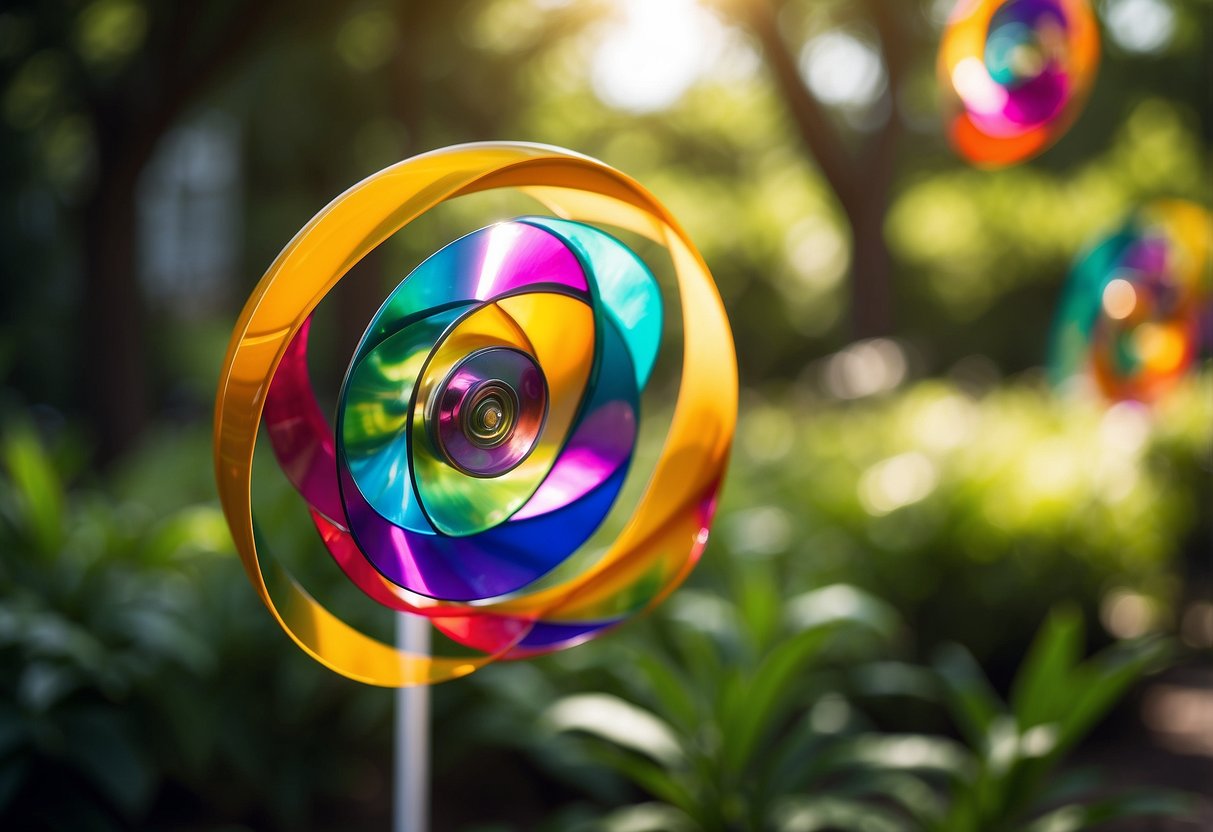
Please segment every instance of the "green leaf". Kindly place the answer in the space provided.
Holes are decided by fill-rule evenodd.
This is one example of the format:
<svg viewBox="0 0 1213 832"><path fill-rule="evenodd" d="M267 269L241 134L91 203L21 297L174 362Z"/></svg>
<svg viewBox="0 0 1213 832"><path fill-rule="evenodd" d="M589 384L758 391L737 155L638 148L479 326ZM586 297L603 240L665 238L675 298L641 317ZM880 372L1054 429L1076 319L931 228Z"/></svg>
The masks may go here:
<svg viewBox="0 0 1213 832"><path fill-rule="evenodd" d="M1084 621L1076 608L1068 606L1052 612L1039 632L1016 676L1010 696L1011 709L1016 715L1021 729L1053 721L1068 709L1073 693L1070 682L1071 671L1082 658Z"/></svg>
<svg viewBox="0 0 1213 832"><path fill-rule="evenodd" d="M962 733L973 747L984 751L987 745L990 728L995 718L1004 710L1001 703L977 662L967 650L959 645L945 645L937 654L934 665L943 685L946 702Z"/></svg>
<svg viewBox="0 0 1213 832"><path fill-rule="evenodd" d="M837 787L836 791L840 796L878 798L897 806L921 828L931 828L942 820L947 806L939 792L917 775L893 771L864 770L857 776L850 777Z"/></svg>
<svg viewBox="0 0 1213 832"><path fill-rule="evenodd" d="M700 806L691 790L681 782L673 772L642 757L610 746L598 746L593 751L593 756L631 781L649 794L670 805L680 809L693 817L699 815L704 807Z"/></svg>
<svg viewBox="0 0 1213 832"><path fill-rule="evenodd" d="M835 765L861 765L888 771L912 771L937 772L958 780L965 780L973 776L974 762L964 747L949 739L913 734L867 734L848 740L836 755Z"/></svg>
<svg viewBox="0 0 1213 832"><path fill-rule="evenodd" d="M738 690L738 695L730 697L728 711L722 715L723 745L722 751L727 767L738 773L746 766L762 736L784 721L786 703L795 689L804 668L820 651L834 629L832 625L816 627L800 634L776 647L760 665L753 677Z"/></svg>
<svg viewBox="0 0 1213 832"><path fill-rule="evenodd" d="M897 818L885 810L864 802L831 796L797 797L776 808L774 813L775 829L779 832L818 832L822 830L852 830L856 832L902 832L904 826Z"/></svg>
<svg viewBox="0 0 1213 832"><path fill-rule="evenodd" d="M595 832L698 832L699 828L684 812L672 806L659 803L643 803L615 810L599 820L590 827Z"/></svg>
<svg viewBox="0 0 1213 832"><path fill-rule="evenodd" d="M672 766L684 762L685 755L676 735L668 724L651 713L615 696L599 693L573 695L560 699L545 711L541 721L555 731L578 731L588 733L614 744L645 755L662 765Z"/></svg>
<svg viewBox="0 0 1213 832"><path fill-rule="evenodd" d="M887 638L897 630L897 618L888 606L866 593L851 586L839 584L802 594L788 602L786 615L790 624L801 632L780 643L764 658L751 678L741 677L727 685L722 696L721 722L723 731L723 753L730 770L740 773L748 763L762 737L784 722L788 702L800 682L800 674L823 650L827 641L843 627L858 625Z"/></svg>
<svg viewBox="0 0 1213 832"><path fill-rule="evenodd" d="M765 652L767 646L775 637L779 628L783 600L774 581L773 571L766 569L751 569L742 573L740 580L740 590L737 605L750 646L759 655Z"/></svg>
<svg viewBox="0 0 1213 832"><path fill-rule="evenodd" d="M719 649L721 641L737 639L732 607L707 593L696 593L694 602L683 601L683 596L689 595L689 591L681 591L671 601L671 608L667 613L667 618L681 625L674 628L671 637L680 658L680 663L694 680L706 689L711 691L725 672ZM722 612L723 618L713 613Z"/></svg>
<svg viewBox="0 0 1213 832"><path fill-rule="evenodd" d="M790 729L783 733L781 739L764 759L762 775L759 779L760 794L768 798L811 786L814 769L819 767L826 775L832 770L828 764L829 760L824 748L828 744L838 741L836 736L823 733L814 728L811 711L801 715Z"/></svg>
<svg viewBox="0 0 1213 832"><path fill-rule="evenodd" d="M1142 790L1105 799L1082 805L1071 805L1058 808L1038 818L1025 828L1025 832L1076 832L1128 817L1191 817L1197 803L1192 796L1174 792L1151 790Z"/></svg>
<svg viewBox="0 0 1213 832"><path fill-rule="evenodd" d="M20 673L18 678L15 692L23 707L32 712L45 713L80 687L83 681L77 668L51 661L35 660L27 663Z"/></svg>
<svg viewBox="0 0 1213 832"><path fill-rule="evenodd" d="M147 539L143 550L145 560L154 563L167 562L185 553L230 554L234 552L234 545L225 519L218 506L200 505L180 510L163 521Z"/></svg>
<svg viewBox="0 0 1213 832"><path fill-rule="evenodd" d="M650 651L634 650L630 656L631 665L644 683L643 694L662 710L661 715L684 732L694 732L699 718L699 709L691 692L691 683L676 669L674 664L659 658Z"/></svg>
<svg viewBox="0 0 1213 832"><path fill-rule="evenodd" d="M1057 753L1063 753L1080 740L1112 707L1132 684L1139 680L1172 650L1171 643L1163 639L1149 639L1139 642L1114 645L1091 659L1077 670L1073 687L1074 694L1060 721L1060 733L1057 745Z"/></svg>
<svg viewBox="0 0 1213 832"><path fill-rule="evenodd" d="M1100 781L1099 771L1093 767L1085 767L1077 769L1062 771L1049 778L1049 782L1042 791L1037 800L1038 804L1057 804L1073 802L1078 796L1091 791L1099 785Z"/></svg>
<svg viewBox="0 0 1213 832"><path fill-rule="evenodd" d="M867 592L847 584L835 584L789 598L785 605L788 621L794 629L803 630L844 621L861 625L886 638L893 638L900 625L899 617L891 606Z"/></svg>
<svg viewBox="0 0 1213 832"><path fill-rule="evenodd" d="M976 789L968 787L959 787L952 792L951 804L947 815L937 828L941 832L974 832L978 830L985 831L978 805L978 797Z"/></svg>
<svg viewBox="0 0 1213 832"><path fill-rule="evenodd" d="M940 691L936 676L927 669L909 663L892 661L879 661L866 663L854 668L850 675L854 689L858 693L867 696L904 696L931 702L938 702Z"/></svg>
<svg viewBox="0 0 1213 832"><path fill-rule="evenodd" d="M18 496L20 516L16 518L21 530L42 554L55 554L62 545L64 530L64 489L59 477L35 432L27 424L19 423L5 435L0 453L4 467Z"/></svg>

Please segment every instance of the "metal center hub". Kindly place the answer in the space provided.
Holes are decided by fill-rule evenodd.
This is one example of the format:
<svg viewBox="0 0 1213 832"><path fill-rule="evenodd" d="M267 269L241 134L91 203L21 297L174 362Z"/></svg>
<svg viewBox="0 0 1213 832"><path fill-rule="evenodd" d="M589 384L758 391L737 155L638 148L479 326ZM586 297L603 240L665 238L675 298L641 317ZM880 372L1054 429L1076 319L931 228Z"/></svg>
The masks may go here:
<svg viewBox="0 0 1213 832"><path fill-rule="evenodd" d="M533 357L519 350L505 347L491 347L474 352L454 367L430 399L426 417L430 434L436 447L448 463L465 474L476 477L497 477L517 467L534 449L547 418L548 390L543 374Z"/></svg>
<svg viewBox="0 0 1213 832"><path fill-rule="evenodd" d="M462 408L462 429L470 442L480 448L488 449L497 447L508 440L516 424L518 408L518 396L510 386L499 380L489 380L477 385L469 394Z"/></svg>

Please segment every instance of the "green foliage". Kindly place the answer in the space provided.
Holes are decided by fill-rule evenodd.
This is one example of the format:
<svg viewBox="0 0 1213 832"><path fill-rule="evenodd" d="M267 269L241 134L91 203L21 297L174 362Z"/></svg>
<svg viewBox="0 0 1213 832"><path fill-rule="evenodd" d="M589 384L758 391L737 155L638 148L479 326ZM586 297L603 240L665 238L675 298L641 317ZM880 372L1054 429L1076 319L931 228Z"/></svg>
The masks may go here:
<svg viewBox="0 0 1213 832"><path fill-rule="evenodd" d="M131 712L115 712L111 703L130 702L139 687L158 673L201 674L213 663L212 649L192 624L201 613L181 579L185 563L176 563L178 524L221 524L223 519L190 513L166 519L152 535L143 533L150 525L93 499L70 507L63 482L31 429L18 425L3 436L3 527L0 539L0 659L3 669L0 781L5 784L0 814L18 794L26 778L47 777L78 783L82 801L24 807L53 827L67 823L61 812L90 812L89 803L102 819L110 812L131 819L147 811L157 776L156 763L149 753L149 737ZM165 581L156 569L171 563L176 580Z"/></svg>
<svg viewBox="0 0 1213 832"><path fill-rule="evenodd" d="M1126 409L1063 408L1027 383L978 396L938 380L847 404L809 393L754 403L743 416L737 456L709 557L656 614L594 644L536 661L496 666L434 692L437 783L501 775L515 788L493 805L504 819L521 810L517 793L535 782L553 784L559 797L530 797L535 827L637 829L964 829L963 823L1032 822L1039 830L1078 828L1116 811L1163 805L1150 795L1070 805L1055 791L1072 777L1063 757L1141 674L1166 659L1155 642L1127 645L1080 664L1082 628L1072 611L1052 620L1021 669L1006 705L995 695L1049 607L1067 598L1091 613L1109 588L1131 586L1155 598L1164 632L1181 544L1209 520L1195 509L1209 483L1199 464L1211 445L1207 377L1167 398L1145 422ZM0 816L50 829L93 823L124 829L150 818L175 829L173 794L198 818L284 829L323 829L331 813L349 821L386 811L391 696L324 673L288 644L247 586L211 492L208 433L165 429L105 483L80 479L81 456L67 441L46 446L21 418L10 420L0 444ZM370 610L323 555L290 488L275 486L269 462L254 480L268 541L321 597L357 612ZM919 455L931 468L930 489L906 491L872 473L907 455ZM923 732L941 728L944 704L964 743ZM914 658L956 639L930 671ZM1040 460L1059 479L1032 479ZM996 674L990 684L971 653Z"/></svg>
<svg viewBox="0 0 1213 832"><path fill-rule="evenodd" d="M722 830L797 829L808 812L823 811L835 818L850 813L859 829L886 816L880 808L857 800L880 781L864 753L873 739L859 733L865 721L851 708L840 687L842 666L863 663L885 652L898 635L897 616L881 601L844 584L826 587L786 600L768 572L737 574L737 598L729 599L704 591L685 590L668 602L669 609L641 633L615 645L598 660L614 693L576 693L559 699L545 709L540 722L550 731L588 736L579 746L586 757L619 773L660 803L630 808L604 821L603 828L630 828L640 814L671 829ZM931 747L933 740L915 737L915 742Z"/></svg>
<svg viewBox="0 0 1213 832"><path fill-rule="evenodd" d="M1088 773L1079 771L1058 778L1057 770L1065 755L1102 719L1133 682L1165 665L1170 648L1166 641L1151 639L1117 644L1084 661L1081 615L1065 609L1052 614L1042 627L1012 684L1009 702L1000 701L969 652L955 645L941 651L935 663L945 703L968 747L961 766L947 784L948 809L915 819L914 827L935 832L969 832L973 830L1079 830L1131 815L1182 815L1192 811L1192 799L1177 794L1144 792L1103 799Z"/></svg>
<svg viewBox="0 0 1213 832"><path fill-rule="evenodd" d="M30 428L18 420L0 437L0 817L6 829L138 829L150 815L170 829L205 817L216 823L240 818L277 829L323 828L324 807L340 795L348 811L377 811L386 801L383 782L366 772L390 721L390 700L384 692L347 686L315 670L307 659L290 650L247 587L218 508L210 501L163 510L152 501L120 499L87 489L68 488L57 462ZM140 492L157 492L171 503L174 488L189 491L188 478L171 473L182 460L165 454L162 467L147 463ZM350 795L360 788L369 804L364 810ZM184 803L165 797L177 793L190 795Z"/></svg>
<svg viewBox="0 0 1213 832"><path fill-rule="evenodd" d="M887 227L892 247L922 281L911 293L928 296L959 320L1002 318L995 305L1014 293L1028 290L1045 278L1054 283L1089 242L1115 227L1134 206L1155 198L1201 199L1204 194L1199 177L1193 179L1190 172L1202 169L1204 153L1195 114L1166 100L1150 97L1126 108L1106 150L1060 172L1028 166L993 172L968 169L940 172L907 184L892 207Z"/></svg>
<svg viewBox="0 0 1213 832"><path fill-rule="evenodd" d="M718 615L731 609L725 599L689 594L657 629L659 650L646 645L610 655L603 664L613 685L626 694L580 693L560 698L543 712L541 723L561 734L584 735L579 755L627 778L653 800L608 813L585 830L864 830L868 832L973 832L1079 830L1130 816L1191 816L1193 798L1176 793L1140 790L1108 797L1094 771L1057 772L1068 754L1134 683L1167 663L1171 647L1162 638L1120 643L1084 661L1081 617L1073 610L1060 610L1046 620L1015 678L1008 703L1000 700L970 653L956 644L940 651L933 669L872 660L889 649L896 616L878 600L842 585L809 592L795 601L812 623L795 624L796 615L767 636L766 651L752 652L764 624L743 615ZM856 710L834 665L841 660L854 677L900 675L897 693L912 693L942 704L960 729L961 743L938 735L878 733Z"/></svg>
<svg viewBox="0 0 1213 832"><path fill-rule="evenodd" d="M813 375L788 394L751 398L740 419L737 453L715 542L735 557L771 561L790 588L842 581L852 582L893 604L913 626L923 650L958 637L983 660L1008 667L1049 609L1062 601L1075 601L1093 617L1105 592L1129 586L1153 599L1162 614L1156 626L1167 626L1177 591L1176 570L1189 545L1195 557L1209 534L1207 461L1213 445L1213 400L1210 376L1194 378L1151 412L1129 405L1106 408L1092 402L1062 401L1029 379L976 393L956 382L928 380L893 394L839 403L813 384ZM843 355L826 361L820 375L827 377ZM720 558L708 558L703 566L709 573Z"/></svg>

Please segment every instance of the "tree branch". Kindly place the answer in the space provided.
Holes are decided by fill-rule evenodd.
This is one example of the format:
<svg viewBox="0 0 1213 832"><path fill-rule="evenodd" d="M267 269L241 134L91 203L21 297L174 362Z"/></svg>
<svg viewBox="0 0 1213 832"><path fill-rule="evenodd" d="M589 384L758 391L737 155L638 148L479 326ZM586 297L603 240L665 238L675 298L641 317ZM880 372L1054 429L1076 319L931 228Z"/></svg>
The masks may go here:
<svg viewBox="0 0 1213 832"><path fill-rule="evenodd" d="M861 197L859 181L862 172L835 128L826 109L807 87L802 79L796 60L779 30L775 10L769 0L754 0L743 4L743 14L750 29L758 38L767 56L768 62L804 143L817 162L824 176L848 214L857 209Z"/></svg>
<svg viewBox="0 0 1213 832"><path fill-rule="evenodd" d="M911 24L899 5L905 0L856 0L856 4L876 29L888 78L888 115L884 124L858 148L847 147L850 141L836 129L827 111L802 79L795 57L779 30L776 0L739 0L735 14L761 41L769 67L806 148L832 188L850 224L853 242L850 289L852 334L860 338L888 334L892 329L892 262L884 237L884 225L895 169L897 150L904 127L898 105L910 56L906 41Z"/></svg>
<svg viewBox="0 0 1213 832"><path fill-rule="evenodd" d="M865 147L862 167L871 183L874 179L877 187L886 192L891 184L896 158L896 150L904 130L904 123L898 108L910 57L905 45L910 25L901 10L900 0L863 0L862 4L877 31L888 81L887 91L889 106L888 118Z"/></svg>

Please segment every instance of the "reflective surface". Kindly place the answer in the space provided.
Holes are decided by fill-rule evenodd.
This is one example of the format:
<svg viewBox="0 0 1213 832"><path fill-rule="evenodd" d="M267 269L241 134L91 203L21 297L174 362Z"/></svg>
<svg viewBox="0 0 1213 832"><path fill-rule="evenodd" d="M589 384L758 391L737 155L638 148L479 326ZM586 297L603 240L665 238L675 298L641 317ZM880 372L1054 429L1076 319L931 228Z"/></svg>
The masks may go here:
<svg viewBox="0 0 1213 832"><path fill-rule="evenodd" d="M951 102L948 131L956 150L971 162L985 166L1007 165L1024 160L1044 151L1066 131L1077 116L1095 79L1099 55L1099 39L1096 21L1088 0L959 0L942 36L939 59L940 80Z"/></svg>
<svg viewBox="0 0 1213 832"><path fill-rule="evenodd" d="M737 384L731 333L709 272L673 218L640 185L600 163L553 147L485 143L451 148L407 160L360 183L320 212L279 256L250 298L237 324L221 376L215 424L216 470L224 510L253 585L276 618L302 648L337 672L378 685L422 684L463 675L493 659L522 657L578 643L661 600L692 569L705 543L736 420ZM501 187L520 188L562 218L526 217L473 232L431 256L395 289L366 328L342 387L337 424L329 427L309 384L306 356L310 312L354 263L410 220L449 197ZM392 609L428 616L447 636L482 653L470 659L414 655L376 641L338 620L259 553L249 506L251 461L261 417L285 475L307 501L316 527L338 565L370 598ZM628 475L637 429L639 395L651 374L662 334L660 294L650 272L633 252L597 225L623 228L664 245L672 261L684 316L682 376L669 436L627 525L604 555L580 573L528 588L574 553L602 522Z"/></svg>
<svg viewBox="0 0 1213 832"><path fill-rule="evenodd" d="M472 354L449 374L439 390L431 395L426 420L431 430L430 440L437 446L448 463L467 474L486 477L503 474L517 466L535 446L547 412L547 387L542 372L531 356L515 350L490 348Z"/></svg>
<svg viewBox="0 0 1213 832"><path fill-rule="evenodd" d="M1113 233L1098 241L1077 263L1068 280L1055 323L1050 360L1050 374L1055 384L1066 384L1076 379L1091 378L1103 394L1112 399L1154 400L1192 367L1203 342L1208 348L1213 301L1208 272L1209 213L1201 206L1186 202L1164 201L1140 209Z"/></svg>

